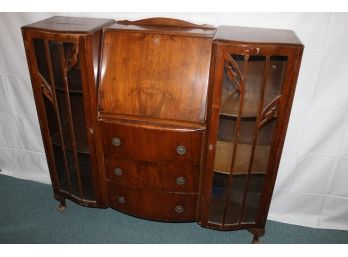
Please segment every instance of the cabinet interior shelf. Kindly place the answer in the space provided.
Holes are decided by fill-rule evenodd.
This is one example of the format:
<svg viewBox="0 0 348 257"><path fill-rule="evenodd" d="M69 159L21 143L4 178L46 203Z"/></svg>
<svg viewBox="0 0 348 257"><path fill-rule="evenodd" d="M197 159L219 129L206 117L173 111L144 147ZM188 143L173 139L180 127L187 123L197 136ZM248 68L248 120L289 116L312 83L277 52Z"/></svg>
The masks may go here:
<svg viewBox="0 0 348 257"><path fill-rule="evenodd" d="M217 141L216 148L215 160L214 165L214 171L217 171L221 173L229 174L231 166L231 160L233 153L234 143L231 142ZM248 168L252 149L252 145L246 144L238 144L234 167L232 173L235 174L244 174L248 173ZM255 147L252 169L251 167L251 173L266 173L268 163L270 148L269 146L257 145Z"/></svg>
<svg viewBox="0 0 348 257"><path fill-rule="evenodd" d="M77 142L76 144L77 152L83 154L89 154L89 150L88 143L84 135L81 135L81 133L77 133L79 134L75 134L75 138ZM71 140L66 140L71 137L67 134L69 133L68 129L63 129L63 136L65 147L67 150L74 151L73 147L70 141ZM58 132L51 137L52 144L59 146L61 146L62 145L61 140L60 133Z"/></svg>
<svg viewBox="0 0 348 257"><path fill-rule="evenodd" d="M75 94L81 94L82 96L83 92L82 90L78 90L74 89L76 90L72 89L68 89L70 90L67 92ZM57 91L65 93L67 91L63 88L59 87L56 86L55 88Z"/></svg>
<svg viewBox="0 0 348 257"><path fill-rule="evenodd" d="M239 101L235 100L233 95L226 94L221 98L221 102L220 115L231 117L238 117L240 105L239 107ZM244 103L242 112L241 117L257 117L258 113L258 105L254 103L255 104L252 104ZM255 99L255 102L257 102L257 99Z"/></svg>

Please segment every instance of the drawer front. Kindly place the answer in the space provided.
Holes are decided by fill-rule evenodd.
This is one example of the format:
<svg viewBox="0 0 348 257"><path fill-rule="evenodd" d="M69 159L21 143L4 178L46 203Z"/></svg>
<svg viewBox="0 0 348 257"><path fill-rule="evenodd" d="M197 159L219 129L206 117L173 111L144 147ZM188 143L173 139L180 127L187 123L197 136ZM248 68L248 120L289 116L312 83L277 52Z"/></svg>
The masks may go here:
<svg viewBox="0 0 348 257"><path fill-rule="evenodd" d="M116 156L107 160L106 159L107 179L118 184L125 185L140 189L149 189L170 192L176 192L197 193L198 189L200 170L200 166L184 162L180 163L156 162L137 161Z"/></svg>
<svg viewBox="0 0 348 257"><path fill-rule="evenodd" d="M182 131L165 129L156 127L152 128L142 127L115 123L101 122L101 126L103 138L104 154L107 159L117 156L121 156L137 160L152 162L180 162L184 161L192 163L194 165L200 165L203 132L198 130L188 130Z"/></svg>
<svg viewBox="0 0 348 257"><path fill-rule="evenodd" d="M196 221L197 194L169 193L165 193L157 191L134 189L135 188L121 186L113 183L108 183L110 206L122 212L142 218L159 221L181 222L186 221Z"/></svg>

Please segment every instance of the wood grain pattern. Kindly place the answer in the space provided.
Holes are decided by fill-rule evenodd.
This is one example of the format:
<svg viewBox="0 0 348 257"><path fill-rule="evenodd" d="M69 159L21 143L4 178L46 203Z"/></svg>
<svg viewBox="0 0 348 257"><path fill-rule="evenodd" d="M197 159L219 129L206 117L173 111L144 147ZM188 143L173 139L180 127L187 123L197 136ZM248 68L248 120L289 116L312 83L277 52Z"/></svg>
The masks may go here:
<svg viewBox="0 0 348 257"><path fill-rule="evenodd" d="M107 30L104 37L102 68L102 74L99 92L99 111L111 113L150 117L165 119L205 123L206 103L212 39L187 36L163 35L151 33L123 32Z"/></svg>
<svg viewBox="0 0 348 257"><path fill-rule="evenodd" d="M200 173L200 165L193 165L188 162L172 163L174 162L150 162L135 160L116 156L106 159L106 171L108 180L124 186L128 186L139 189L153 190L171 192L194 193L198 193L198 185ZM184 183L182 184L177 182L178 178L184 178ZM115 173L115 169L121 169L121 174Z"/></svg>
<svg viewBox="0 0 348 257"><path fill-rule="evenodd" d="M183 29L198 28L215 31L217 29L216 28L210 25L205 24L201 25L196 24L182 20L170 18L162 17L156 17L152 18L148 18L139 20L132 21L126 20L120 20L116 22L119 24L130 25L151 26L158 26L160 27L167 26L165 27L172 26Z"/></svg>
<svg viewBox="0 0 348 257"><path fill-rule="evenodd" d="M262 46L262 44L277 45L286 45L298 47L303 47L302 43L293 31L289 30L272 29L258 28L254 28L231 26L219 26L217 32L215 36L215 41L225 41L230 43L243 43L251 45L256 44Z"/></svg>
<svg viewBox="0 0 348 257"><path fill-rule="evenodd" d="M111 19L88 18L74 17L54 16L47 19L36 22L22 27L22 30L33 30L48 31L62 33L68 33L72 34L77 33L92 33L97 31L101 29L106 26L113 24L115 21Z"/></svg>
<svg viewBox="0 0 348 257"><path fill-rule="evenodd" d="M183 161L195 165L200 165L201 157L202 137L203 135L201 131L192 130L183 131L179 131L157 128L145 128L132 125L134 124L124 125L124 124L100 122L102 133L105 158L107 159L119 156L130 158L137 160L152 162L175 162L179 163ZM186 153L182 155L177 153L177 147L182 145L186 147ZM116 137L119 138L122 142L119 147L113 146L112 139Z"/></svg>

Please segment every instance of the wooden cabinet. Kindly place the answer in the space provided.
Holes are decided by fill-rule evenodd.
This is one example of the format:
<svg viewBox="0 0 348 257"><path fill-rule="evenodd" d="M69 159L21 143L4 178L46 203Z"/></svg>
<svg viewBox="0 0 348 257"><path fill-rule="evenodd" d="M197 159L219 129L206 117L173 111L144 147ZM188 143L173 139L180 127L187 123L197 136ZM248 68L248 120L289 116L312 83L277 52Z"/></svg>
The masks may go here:
<svg viewBox="0 0 348 257"><path fill-rule="evenodd" d="M302 54L303 46L292 31L245 28L221 26L217 28L205 25L197 25L175 19L155 18L131 22L81 18L54 17L22 28L35 99L55 196L61 202L60 209L65 208L65 198L83 205L99 207L111 207L123 212L146 219L175 222L196 221L203 226L221 230L249 229L255 236L255 241L263 234L284 140Z"/></svg>
<svg viewBox="0 0 348 257"><path fill-rule="evenodd" d="M40 125L53 187L55 198L61 202L60 208L64 209L66 198L87 206L106 206L107 198L102 193L103 167L97 159L95 133L97 129L96 108L96 83L99 59L100 44L102 37L102 27L114 23L110 20L60 17L52 17L52 18L23 27L22 31Z"/></svg>
<svg viewBox="0 0 348 257"><path fill-rule="evenodd" d="M211 106L209 115L205 172L205 176L201 199L200 222L203 226L224 230L247 228L255 234L255 240L264 233L264 228L281 155L283 145L303 49L302 45L293 32L289 31L230 27L221 26L218 30L213 43L213 59L212 66L214 71L211 77Z"/></svg>

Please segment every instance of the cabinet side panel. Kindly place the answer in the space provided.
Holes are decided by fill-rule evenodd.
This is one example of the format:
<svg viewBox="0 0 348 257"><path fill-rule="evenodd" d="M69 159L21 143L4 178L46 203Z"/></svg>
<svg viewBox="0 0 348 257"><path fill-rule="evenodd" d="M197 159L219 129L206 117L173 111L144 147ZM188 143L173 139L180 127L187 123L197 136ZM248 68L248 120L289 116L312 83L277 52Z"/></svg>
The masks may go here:
<svg viewBox="0 0 348 257"><path fill-rule="evenodd" d="M82 58L83 67L82 72L82 82L86 85L84 90L88 97L89 101L85 101L85 108L88 114L87 117L89 144L90 142L91 159L92 177L96 190L96 197L98 206L105 207L107 206L108 197L106 190L106 184L105 169L102 146L101 145L101 136L98 129L97 112L97 79L99 75L99 63L103 31L99 30L94 33L81 38L80 45L85 54Z"/></svg>

